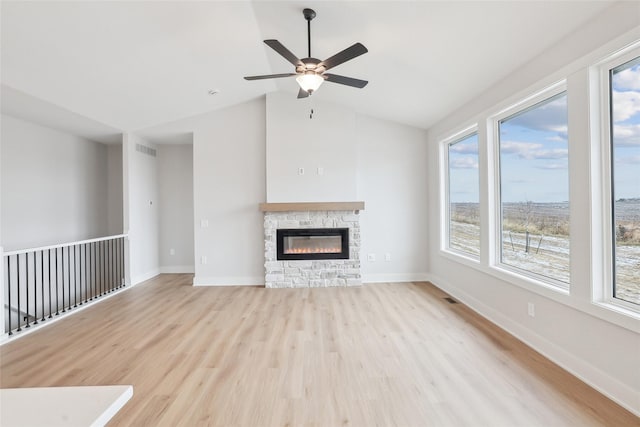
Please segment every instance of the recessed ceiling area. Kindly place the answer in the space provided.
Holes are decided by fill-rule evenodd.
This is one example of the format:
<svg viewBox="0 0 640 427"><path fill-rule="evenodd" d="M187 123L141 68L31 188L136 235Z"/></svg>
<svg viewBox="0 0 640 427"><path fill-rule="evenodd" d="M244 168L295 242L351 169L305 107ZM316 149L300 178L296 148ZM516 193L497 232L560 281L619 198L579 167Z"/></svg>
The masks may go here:
<svg viewBox="0 0 640 427"><path fill-rule="evenodd" d="M230 1L226 2L1 2L1 72L3 112L20 116L19 93L106 127L102 132L141 130L248 101L274 91L288 92L295 98L298 88L294 78L245 82L245 75L292 72L292 66L261 41L275 38L300 57L305 57L307 48L306 25L301 9L311 6L317 13L312 26L312 55L322 60L358 41L364 44L370 52L335 68L335 73L369 80L369 85L363 90L325 83L314 96L318 99L341 104L368 115L426 129L531 60L612 5L609 1L539 1L493 2L477 1L379 2L375 1L313 2ZM214 97L208 93L211 88L220 89Z"/></svg>

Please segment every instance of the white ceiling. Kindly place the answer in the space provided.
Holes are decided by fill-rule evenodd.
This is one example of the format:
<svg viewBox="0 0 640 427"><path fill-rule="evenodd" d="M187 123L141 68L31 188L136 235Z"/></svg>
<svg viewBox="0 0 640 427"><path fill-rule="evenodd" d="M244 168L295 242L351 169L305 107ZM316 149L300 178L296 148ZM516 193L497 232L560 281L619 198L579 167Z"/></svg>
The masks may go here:
<svg viewBox="0 0 640 427"><path fill-rule="evenodd" d="M298 88L294 79L244 81L243 76L293 71L293 66L261 42L274 37L300 57L306 57L306 22L301 14L304 7L315 8L318 17L312 22L312 56L323 60L359 40L370 52L333 69L333 73L370 80L363 90L325 82L314 96L318 99L343 104L365 114L426 128L473 98L612 5L608 1L508 1L496 2L474 1L348 1L302 1L98 2L1 2L1 72L3 112L46 121L45 105L53 112L48 122L60 121L61 111L72 115L74 120L88 119L84 126L97 126L92 133L111 135L116 131L137 131L247 101L272 91L286 91L294 98ZM209 96L208 89L220 89L220 94Z"/></svg>

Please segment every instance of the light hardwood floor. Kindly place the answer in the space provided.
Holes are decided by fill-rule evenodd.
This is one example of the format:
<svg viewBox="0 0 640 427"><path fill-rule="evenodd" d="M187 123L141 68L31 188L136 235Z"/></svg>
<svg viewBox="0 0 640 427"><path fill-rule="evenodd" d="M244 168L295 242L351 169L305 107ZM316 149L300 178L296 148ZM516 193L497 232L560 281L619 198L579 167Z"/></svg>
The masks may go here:
<svg viewBox="0 0 640 427"><path fill-rule="evenodd" d="M273 426L639 426L639 419L461 304L448 304L442 291L427 283L377 284L354 288L306 289L266 289L258 287L192 287L190 275L162 275L28 336L0 347L0 386L15 387L133 384L135 395L109 425L120 426L197 426L201 425Z"/></svg>

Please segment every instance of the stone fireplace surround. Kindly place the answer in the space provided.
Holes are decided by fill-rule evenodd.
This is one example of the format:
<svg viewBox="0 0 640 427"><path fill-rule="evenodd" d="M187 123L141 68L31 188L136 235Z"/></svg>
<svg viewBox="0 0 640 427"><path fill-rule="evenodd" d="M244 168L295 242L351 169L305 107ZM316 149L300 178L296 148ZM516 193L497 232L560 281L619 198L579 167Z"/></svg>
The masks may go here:
<svg viewBox="0 0 640 427"><path fill-rule="evenodd" d="M360 265L360 236L359 211L364 209L364 202L321 202L317 203L262 203L259 208L264 212L265 279L265 288L274 288L334 287L339 286L358 286L362 284ZM277 260L276 237L276 230L286 228L349 228L349 259L303 260Z"/></svg>

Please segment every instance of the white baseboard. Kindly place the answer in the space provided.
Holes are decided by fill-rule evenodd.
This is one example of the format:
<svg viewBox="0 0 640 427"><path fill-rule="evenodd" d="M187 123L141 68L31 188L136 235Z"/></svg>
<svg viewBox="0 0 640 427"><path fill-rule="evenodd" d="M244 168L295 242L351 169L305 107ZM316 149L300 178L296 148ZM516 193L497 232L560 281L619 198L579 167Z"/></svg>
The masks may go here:
<svg viewBox="0 0 640 427"><path fill-rule="evenodd" d="M429 277L427 273L393 273L389 274L363 274L362 281L364 284L369 283L377 283L400 282L408 282L423 281L427 281Z"/></svg>
<svg viewBox="0 0 640 427"><path fill-rule="evenodd" d="M164 266L160 267L159 272L161 274L191 274L195 273L195 267L192 265L183 265L181 266Z"/></svg>
<svg viewBox="0 0 640 427"><path fill-rule="evenodd" d="M527 328L473 297L446 280L430 274L429 281L466 305L483 317L500 327L578 378L636 415L640 416L640 408L638 400L638 391L612 377L598 368L586 362L582 359Z"/></svg>
<svg viewBox="0 0 640 427"><path fill-rule="evenodd" d="M160 269L155 269L148 272L141 274L131 278L131 285L134 286L140 283L150 279L160 274Z"/></svg>
<svg viewBox="0 0 640 427"><path fill-rule="evenodd" d="M210 277L194 276L193 283L194 286L264 286L264 276L246 276L224 277Z"/></svg>

